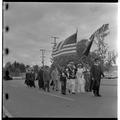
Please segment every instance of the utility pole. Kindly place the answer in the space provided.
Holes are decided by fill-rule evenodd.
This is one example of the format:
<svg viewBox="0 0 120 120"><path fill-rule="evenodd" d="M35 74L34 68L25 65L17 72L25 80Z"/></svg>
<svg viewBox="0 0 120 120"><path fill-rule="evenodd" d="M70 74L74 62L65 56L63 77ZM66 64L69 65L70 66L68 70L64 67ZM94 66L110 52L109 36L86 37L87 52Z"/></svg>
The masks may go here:
<svg viewBox="0 0 120 120"><path fill-rule="evenodd" d="M60 38L59 37L53 36L50 37L54 39L54 42L51 44L53 44L53 48L56 46L57 42L56 40Z"/></svg>
<svg viewBox="0 0 120 120"><path fill-rule="evenodd" d="M45 49L40 49L40 50L42 54L42 64L44 68L44 62L45 54L44 56L45 52Z"/></svg>
<svg viewBox="0 0 120 120"><path fill-rule="evenodd" d="M50 37L54 39L54 42L50 43L53 44L53 50L57 44L57 39L59 39L59 37L53 36ZM53 61L53 57L52 55L51 62Z"/></svg>

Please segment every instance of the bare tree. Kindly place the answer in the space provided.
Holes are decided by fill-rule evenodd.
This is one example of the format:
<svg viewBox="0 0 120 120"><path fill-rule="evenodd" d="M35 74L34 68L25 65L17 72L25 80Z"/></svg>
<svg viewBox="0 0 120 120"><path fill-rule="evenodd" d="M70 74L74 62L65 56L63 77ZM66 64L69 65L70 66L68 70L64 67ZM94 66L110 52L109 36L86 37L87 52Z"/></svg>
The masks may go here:
<svg viewBox="0 0 120 120"><path fill-rule="evenodd" d="M117 53L113 50L114 51L109 51L108 53L108 57L107 62L111 63L112 64L116 64Z"/></svg>
<svg viewBox="0 0 120 120"><path fill-rule="evenodd" d="M98 54L101 60L101 62L103 62L104 64L106 57L106 55L108 51L108 45L109 44L105 43L105 37L110 33L105 33L102 35L98 35L96 36L96 40L94 40L94 42L97 46L97 48L94 52Z"/></svg>

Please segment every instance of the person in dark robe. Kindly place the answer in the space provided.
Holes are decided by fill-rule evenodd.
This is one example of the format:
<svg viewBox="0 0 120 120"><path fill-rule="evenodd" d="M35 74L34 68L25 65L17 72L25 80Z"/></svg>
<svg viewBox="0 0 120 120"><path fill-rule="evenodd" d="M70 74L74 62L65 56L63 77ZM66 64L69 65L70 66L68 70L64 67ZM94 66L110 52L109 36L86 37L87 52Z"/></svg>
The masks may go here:
<svg viewBox="0 0 120 120"><path fill-rule="evenodd" d="M44 87L43 74L43 70L41 68L39 71L36 79L38 80L38 85L39 89L43 89L44 91Z"/></svg>
<svg viewBox="0 0 120 120"><path fill-rule="evenodd" d="M25 83L29 88L30 86L30 71L28 70L26 70L26 74Z"/></svg>
<svg viewBox="0 0 120 120"><path fill-rule="evenodd" d="M31 71L31 81L32 87L36 88L34 87L36 87L35 84L35 74L33 68Z"/></svg>
<svg viewBox="0 0 120 120"><path fill-rule="evenodd" d="M32 87L33 85L32 76L32 72L30 67L30 71L28 76L29 78L29 86Z"/></svg>
<svg viewBox="0 0 120 120"><path fill-rule="evenodd" d="M29 71L27 75L28 79L27 77L28 81L29 87L35 87L35 82L34 84L35 78L35 76L32 68L29 68Z"/></svg>
<svg viewBox="0 0 120 120"><path fill-rule="evenodd" d="M92 91L93 80L91 74L91 73L90 73L89 86L89 92L93 92Z"/></svg>
<svg viewBox="0 0 120 120"><path fill-rule="evenodd" d="M101 80L101 76L103 76L104 78L104 76L103 72L99 63L99 58L98 60L96 57L95 62L92 66L90 71L91 77L93 80L92 88L94 96L96 96L100 97L102 95L99 94L100 84Z"/></svg>
<svg viewBox="0 0 120 120"><path fill-rule="evenodd" d="M60 72L60 76L61 86L61 93L64 95L66 95L66 85L67 79L67 75L65 70L63 70Z"/></svg>

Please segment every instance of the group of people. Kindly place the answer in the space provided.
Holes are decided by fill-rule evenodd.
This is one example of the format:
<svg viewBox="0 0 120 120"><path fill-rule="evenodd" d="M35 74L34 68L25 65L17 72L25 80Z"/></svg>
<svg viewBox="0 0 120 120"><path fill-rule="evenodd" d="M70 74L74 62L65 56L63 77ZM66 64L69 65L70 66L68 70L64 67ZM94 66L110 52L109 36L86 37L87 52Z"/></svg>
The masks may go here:
<svg viewBox="0 0 120 120"><path fill-rule="evenodd" d="M38 83L39 89L44 89L42 90L50 92L50 88L53 90L58 91L62 94L64 95L69 94L81 93L90 92L92 91L95 97L96 96L101 96L99 93L100 84L101 76L105 77L100 66L99 61L98 59L95 59L94 64L90 67L86 67L81 64L75 65L74 66L74 62L70 62L67 66L62 67L58 70L55 66L51 73L49 67L44 67L41 69L39 71L36 77L35 76L33 72L31 72L27 71L26 75L26 79L25 82L28 86L33 87L31 86L35 87L35 85L34 81L37 80L38 80Z"/></svg>
<svg viewBox="0 0 120 120"><path fill-rule="evenodd" d="M25 84L29 87L35 87L35 74L33 69L32 68L28 68L30 69L27 69L26 74Z"/></svg>
<svg viewBox="0 0 120 120"><path fill-rule="evenodd" d="M86 91L90 91L90 83L89 85L90 81L89 82L90 78L90 75L88 69L87 69L81 65L80 64L77 66L75 66L73 62L70 62L66 67L62 67L62 68L59 75L58 74L58 72L56 68L55 69L52 73L52 80L55 81L55 83L54 81L56 88L55 86L56 90L60 89L59 90L61 89L61 93L64 94L68 93L66 92L74 94L77 92L80 93L80 92L84 93ZM58 75L60 77L57 77ZM87 77L84 77L85 76Z"/></svg>
<svg viewBox="0 0 120 120"><path fill-rule="evenodd" d="M46 68L41 68L37 74L37 76L35 73L33 69L32 68L28 68L26 71L26 73L25 84L29 87L35 87L33 88L37 87L35 85L35 80L38 80L38 85L39 89L41 89L46 90L46 88L49 93L49 82L51 78L50 79L49 67L44 67Z"/></svg>

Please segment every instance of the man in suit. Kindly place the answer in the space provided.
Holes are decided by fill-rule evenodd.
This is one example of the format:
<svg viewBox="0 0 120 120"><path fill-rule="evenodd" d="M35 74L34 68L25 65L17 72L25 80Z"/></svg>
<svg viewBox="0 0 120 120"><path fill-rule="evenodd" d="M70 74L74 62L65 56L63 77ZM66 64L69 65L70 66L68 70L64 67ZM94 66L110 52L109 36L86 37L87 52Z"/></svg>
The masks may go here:
<svg viewBox="0 0 120 120"><path fill-rule="evenodd" d="M100 97L101 95L99 93L100 86L101 76L105 77L104 76L104 75L100 65L99 59L97 58L96 58L94 63L91 68L90 72L91 76L91 80L92 78L93 80L92 88L94 96Z"/></svg>
<svg viewBox="0 0 120 120"><path fill-rule="evenodd" d="M47 88L47 92L51 92L49 90L49 83L51 78L50 75L49 67L45 67L43 71L43 76L44 84L44 88L45 92Z"/></svg>
<svg viewBox="0 0 120 120"><path fill-rule="evenodd" d="M38 80L38 85L39 89L43 89L44 91L44 86L43 75L43 71L41 67L39 71L36 79Z"/></svg>
<svg viewBox="0 0 120 120"><path fill-rule="evenodd" d="M59 89L59 74L57 68L56 68L52 71L51 75L52 81L53 79L53 84L55 88L56 91L60 90Z"/></svg>
<svg viewBox="0 0 120 120"><path fill-rule="evenodd" d="M25 83L28 87L32 87L31 86L30 78L31 79L30 69L29 67L26 71L26 76Z"/></svg>

